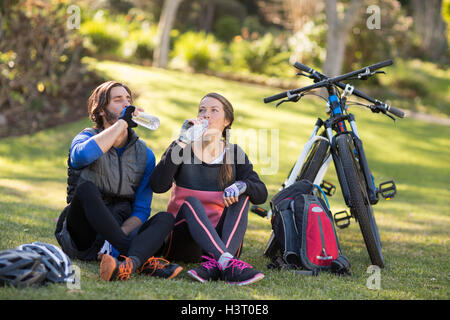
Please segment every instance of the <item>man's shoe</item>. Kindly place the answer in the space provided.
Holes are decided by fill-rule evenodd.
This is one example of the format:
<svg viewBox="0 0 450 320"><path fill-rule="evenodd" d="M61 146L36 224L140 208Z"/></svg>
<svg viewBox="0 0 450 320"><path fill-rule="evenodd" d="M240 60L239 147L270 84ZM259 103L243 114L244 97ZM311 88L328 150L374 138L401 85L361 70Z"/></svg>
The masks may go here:
<svg viewBox="0 0 450 320"><path fill-rule="evenodd" d="M226 266L222 271L221 276L224 281L230 284L242 286L243 285L247 285L258 281L264 278L264 274L256 270L250 265L247 263L237 259L230 259Z"/></svg>
<svg viewBox="0 0 450 320"><path fill-rule="evenodd" d="M209 281L217 281L220 277L220 266L218 262L213 258L206 256L201 257L206 260L198 267L188 271L188 274L196 280L203 283Z"/></svg>
<svg viewBox="0 0 450 320"><path fill-rule="evenodd" d="M170 263L166 260L162 258L151 257L139 268L136 271L141 274L146 274L146 275L171 279L177 276L181 272L183 268L177 264Z"/></svg>
<svg viewBox="0 0 450 320"><path fill-rule="evenodd" d="M100 278L105 281L110 281L118 279L119 280L127 280L129 279L133 269L133 263L131 259L125 256L121 256L125 260L121 262L117 259L105 253L102 257L100 265Z"/></svg>

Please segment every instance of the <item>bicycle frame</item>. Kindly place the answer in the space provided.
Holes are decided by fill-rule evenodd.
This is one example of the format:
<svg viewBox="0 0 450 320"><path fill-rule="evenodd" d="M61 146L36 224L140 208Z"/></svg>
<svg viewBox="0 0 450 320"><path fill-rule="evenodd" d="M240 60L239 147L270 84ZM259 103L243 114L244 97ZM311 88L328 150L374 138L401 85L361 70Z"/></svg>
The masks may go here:
<svg viewBox="0 0 450 320"><path fill-rule="evenodd" d="M315 142L319 140L325 140L329 143L329 140L323 136L317 135L317 133L321 126L316 123L313 131L310 137L304 146L302 151L297 160L290 174L284 183L284 187L287 187L291 185L295 182L298 175L305 161ZM321 121L320 118L317 122L322 122ZM322 181L317 181L320 182Z"/></svg>
<svg viewBox="0 0 450 320"><path fill-rule="evenodd" d="M296 180L300 172L309 153L317 141L322 140L329 142L329 139L317 134L319 130L323 124L323 121L319 118L317 121L312 133L310 137L305 144L291 172L285 181L280 189L281 190L293 184ZM315 179L314 178L314 183L319 185L322 181L327 171L332 159L331 154L329 154L320 169ZM266 218L270 219L272 215L272 210L269 211Z"/></svg>
<svg viewBox="0 0 450 320"><path fill-rule="evenodd" d="M345 178L341 162L336 147L334 139L337 134L350 134L354 142L356 155L358 157L365 179L370 202L375 205L378 201L376 188L368 166L361 140L358 132L355 117L351 114L344 114L342 110L346 110L345 105L342 108L341 103L335 93L333 88L329 89L328 105L330 108L330 117L325 122L319 118L316 123L312 132L309 138L305 144L291 172L280 189L281 190L293 184L299 175L307 157L316 142L323 139L329 143L331 152L327 155L316 176L313 183L317 185L321 184L326 173L332 161L333 160L346 205L351 206L348 187ZM326 137L318 134L319 129L323 126L325 127ZM351 131L347 131L346 120L349 122ZM272 215L271 209L266 216L270 219ZM337 132L335 135L333 129Z"/></svg>

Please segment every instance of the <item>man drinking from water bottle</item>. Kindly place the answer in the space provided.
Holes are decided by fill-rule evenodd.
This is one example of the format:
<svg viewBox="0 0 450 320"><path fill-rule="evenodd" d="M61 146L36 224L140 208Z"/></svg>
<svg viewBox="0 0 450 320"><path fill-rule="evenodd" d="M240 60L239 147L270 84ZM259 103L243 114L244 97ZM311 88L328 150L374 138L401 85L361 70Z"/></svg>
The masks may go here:
<svg viewBox="0 0 450 320"><path fill-rule="evenodd" d="M55 235L62 248L70 257L85 260L101 259L100 276L105 282L116 279L127 280L133 272L168 278L174 278L182 268L163 259L154 257L173 227L174 217L167 213L158 213L149 220L152 197L152 191L149 185L149 178L155 166L155 157L152 151L136 134L132 128L138 125L131 119L137 110L132 104L132 95L130 89L125 85L115 81L108 81L98 86L93 92L88 101L88 110L91 120L95 123L95 127L85 129L73 139L69 152L68 167L67 205L59 217Z"/></svg>

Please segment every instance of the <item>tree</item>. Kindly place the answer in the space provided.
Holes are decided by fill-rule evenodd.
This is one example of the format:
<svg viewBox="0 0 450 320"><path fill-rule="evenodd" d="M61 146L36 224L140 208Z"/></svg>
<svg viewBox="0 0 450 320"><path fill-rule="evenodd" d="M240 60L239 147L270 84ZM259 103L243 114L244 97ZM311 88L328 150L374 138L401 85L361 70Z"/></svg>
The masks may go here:
<svg viewBox="0 0 450 320"><path fill-rule="evenodd" d="M415 29L421 39L421 47L426 56L432 60L437 61L444 57L448 47L446 32L447 31L446 24L442 16L442 0L431 0L425 1L417 0L413 0L412 3L414 22Z"/></svg>
<svg viewBox="0 0 450 320"><path fill-rule="evenodd" d="M88 97L89 91L103 79L88 70L86 65L82 64L83 44L82 39L76 28L69 28L71 15L67 10L67 6L58 1L19 0L0 2L0 137L30 133L80 118L85 116L85 109L81 107Z"/></svg>
<svg viewBox="0 0 450 320"><path fill-rule="evenodd" d="M204 0L200 2L200 6L201 6L198 24L198 29L203 30L207 33L211 32L213 27L214 18L217 4L217 0L212 0L204 1Z"/></svg>
<svg viewBox="0 0 450 320"><path fill-rule="evenodd" d="M329 76L335 76L341 73L344 60L345 48L349 34L351 29L358 19L358 13L364 1L355 0L351 0L349 6L345 11L343 17L339 18L337 10L337 0L325 0L325 5L327 25L328 25L326 43L326 56L324 65L322 69L325 74Z"/></svg>
<svg viewBox="0 0 450 320"><path fill-rule="evenodd" d="M179 5L182 0L165 0L159 21L158 28L157 42L157 46L154 53L153 60L153 65L157 67L166 68L168 63L169 53L170 38L170 34L177 12Z"/></svg>

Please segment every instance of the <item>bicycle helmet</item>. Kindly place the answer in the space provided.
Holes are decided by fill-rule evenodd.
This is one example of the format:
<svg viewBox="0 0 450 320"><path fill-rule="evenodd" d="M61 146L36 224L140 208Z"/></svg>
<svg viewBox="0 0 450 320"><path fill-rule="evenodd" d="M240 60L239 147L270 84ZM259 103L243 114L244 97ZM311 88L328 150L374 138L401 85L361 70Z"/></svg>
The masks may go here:
<svg viewBox="0 0 450 320"><path fill-rule="evenodd" d="M11 249L0 252L0 285L12 285L18 287L23 287L40 284L46 279L47 272L44 266L41 262L41 256L33 252L23 251L15 249Z"/></svg>
<svg viewBox="0 0 450 320"><path fill-rule="evenodd" d="M47 272L46 280L55 283L70 282L74 282L74 270L73 270L70 258L58 247L54 245L46 243L40 242L34 242L30 244L24 244L17 247L17 249L36 253L41 256L41 260L45 267Z"/></svg>

